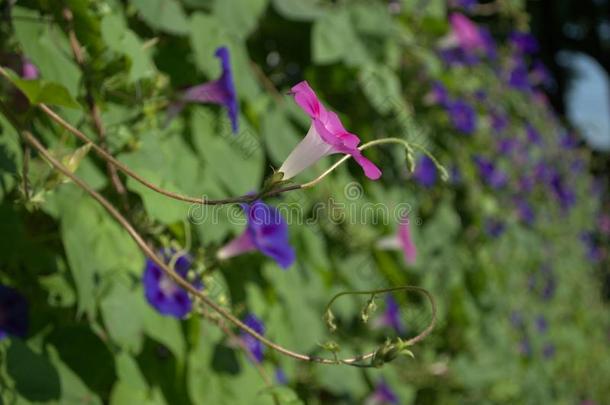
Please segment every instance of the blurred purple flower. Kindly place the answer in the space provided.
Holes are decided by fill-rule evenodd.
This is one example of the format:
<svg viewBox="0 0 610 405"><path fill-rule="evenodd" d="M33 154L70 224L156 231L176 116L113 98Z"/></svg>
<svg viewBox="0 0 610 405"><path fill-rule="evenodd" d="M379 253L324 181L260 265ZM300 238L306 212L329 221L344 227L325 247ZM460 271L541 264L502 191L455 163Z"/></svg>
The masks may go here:
<svg viewBox="0 0 610 405"><path fill-rule="evenodd" d="M508 118L505 114L500 112L494 111L493 110L490 114L491 118L491 125L495 132L501 132L507 128L509 123Z"/></svg>
<svg viewBox="0 0 610 405"><path fill-rule="evenodd" d="M509 73L508 84L511 87L517 90L527 92L531 90L529 79L529 74L526 64L521 60L516 60L513 65Z"/></svg>
<svg viewBox="0 0 610 405"><path fill-rule="evenodd" d="M403 334L406 332L406 328L403 323L400 312L400 308L397 302L394 297L388 294L385 299L385 310L379 319L378 324L381 326L389 327L395 330L399 334Z"/></svg>
<svg viewBox="0 0 610 405"><path fill-rule="evenodd" d="M526 129L527 140L533 144L537 144L538 145L542 143L542 138L540 134L533 125L529 124L527 124Z"/></svg>
<svg viewBox="0 0 610 405"><path fill-rule="evenodd" d="M608 214L601 214L598 219L598 226L601 233L606 235L610 235L610 215Z"/></svg>
<svg viewBox="0 0 610 405"><path fill-rule="evenodd" d="M233 132L236 133L238 129L238 125L239 107L237 95L234 84L228 49L224 46L218 48L214 55L220 59L222 70L221 76L215 80L188 88L181 93L178 100L170 105L168 109L168 120L177 115L184 107L186 103L206 103L218 104L227 108Z"/></svg>
<svg viewBox="0 0 610 405"><path fill-rule="evenodd" d="M555 355L556 349L554 344L550 343L546 343L543 347L542 353L544 358L546 359L550 359L551 358Z"/></svg>
<svg viewBox="0 0 610 405"><path fill-rule="evenodd" d="M524 326L524 322L522 313L518 311L512 311L511 313L510 320L513 327L518 328L523 328Z"/></svg>
<svg viewBox="0 0 610 405"><path fill-rule="evenodd" d="M415 170L413 174L414 179L421 185L427 188L431 187L436 183L437 179L437 169L435 164L432 159L425 155L423 155L418 159Z"/></svg>
<svg viewBox="0 0 610 405"><path fill-rule="evenodd" d="M546 333L548 329L548 323L546 319L543 315L539 315L538 317L537 315L535 322L537 331L540 333Z"/></svg>
<svg viewBox="0 0 610 405"><path fill-rule="evenodd" d="M247 348L252 355L256 362L261 363L264 357L265 346L258 340L249 334L242 331L241 338ZM245 317L243 321L248 327L252 329L260 335L264 335L265 329L263 322L253 314L250 313Z"/></svg>
<svg viewBox="0 0 610 405"><path fill-rule="evenodd" d="M447 108L451 123L459 131L465 134L472 134L476 128L476 113L472 107L466 102L458 100L453 102L448 103Z"/></svg>
<svg viewBox="0 0 610 405"><path fill-rule="evenodd" d="M473 9L475 7L474 6L478 4L478 0L448 0L448 4L450 7L457 8L462 8L469 11Z"/></svg>
<svg viewBox="0 0 610 405"><path fill-rule="evenodd" d="M506 228L505 224L501 220L490 218L485 220L485 230L487 234L493 238L497 238L501 236L504 232Z"/></svg>
<svg viewBox="0 0 610 405"><path fill-rule="evenodd" d="M562 148L568 150L578 147L579 141L578 136L575 134L571 132L564 132L560 135L560 139L559 143Z"/></svg>
<svg viewBox="0 0 610 405"><path fill-rule="evenodd" d="M563 209L566 210L570 209L576 202L576 196L572 190L568 188L562 176L556 171L551 175L550 182L550 186L553 193Z"/></svg>
<svg viewBox="0 0 610 405"><path fill-rule="evenodd" d="M480 156L475 156L474 160L478 168L479 174L480 176L488 186L492 188L497 189L504 187L508 183L508 178L506 174L495 166L492 161L484 157Z"/></svg>
<svg viewBox="0 0 610 405"><path fill-rule="evenodd" d="M510 138L502 138L497 140L496 145L498 153L503 154L501 155L507 156L511 155L514 150L518 147L518 142L516 139Z"/></svg>
<svg viewBox="0 0 610 405"><path fill-rule="evenodd" d="M36 66L30 61L27 58L23 57L22 60L21 78L28 80L33 80L38 78L39 76L39 72Z"/></svg>
<svg viewBox="0 0 610 405"><path fill-rule="evenodd" d="M449 66L459 66L461 65L470 66L478 64L480 61L479 56L473 53L467 52L463 49L459 47L440 48L439 54L440 58Z"/></svg>
<svg viewBox="0 0 610 405"><path fill-rule="evenodd" d="M546 87L550 86L553 82L552 75L543 62L537 59L532 65L531 72L530 71L531 82L535 85L540 85Z"/></svg>
<svg viewBox="0 0 610 405"><path fill-rule="evenodd" d="M496 42L491 33L487 28L480 28L480 34L482 38L486 55L491 60L495 60L497 57L497 46Z"/></svg>
<svg viewBox="0 0 610 405"><path fill-rule="evenodd" d="M280 385L286 385L288 384L288 380L287 376L284 371L281 367L276 367L275 372L275 381Z"/></svg>
<svg viewBox="0 0 610 405"><path fill-rule="evenodd" d="M533 188L534 184L534 180L530 177L528 176L524 176L519 179L519 191L524 192L530 192Z"/></svg>
<svg viewBox="0 0 610 405"><path fill-rule="evenodd" d="M535 166L533 175L535 180L540 183L544 183L549 182L553 174L553 170L543 161L539 161Z"/></svg>
<svg viewBox="0 0 610 405"><path fill-rule="evenodd" d="M600 247L596 242L594 233L589 231L585 231L580 233L580 239L586 249L587 259L592 263L598 263L602 258L602 251Z"/></svg>
<svg viewBox="0 0 610 405"><path fill-rule="evenodd" d="M192 301L187 292L177 284L155 263L151 259L147 259L143 276L143 284L146 298L150 305L163 315L179 318L185 317L192 310ZM184 254L176 259L174 269L181 277L186 278L191 265L191 259L189 255ZM166 263L170 262L174 252L168 249L160 254ZM202 285L195 285L199 288Z"/></svg>
<svg viewBox="0 0 610 405"><path fill-rule="evenodd" d="M295 259L295 252L289 241L288 227L280 211L273 207L259 200L249 204L242 205L247 218L247 226L244 232L238 237L231 241L217 252L218 259L223 260L249 252L257 250L276 261L281 268L286 269L294 263Z"/></svg>
<svg viewBox="0 0 610 405"><path fill-rule="evenodd" d="M428 103L433 104L444 106L448 102L449 98L448 92L445 86L439 81L434 81L432 84L432 88L425 98Z"/></svg>
<svg viewBox="0 0 610 405"><path fill-rule="evenodd" d="M515 203L517 210L518 215L520 220L524 223L528 225L532 225L535 220L535 214L533 208L526 199L522 198L518 198Z"/></svg>
<svg viewBox="0 0 610 405"><path fill-rule="evenodd" d="M8 336L13 336L25 338L28 332L29 322L28 314L29 308L27 300L15 289L4 285L0 285L0 340L4 339Z"/></svg>
<svg viewBox="0 0 610 405"><path fill-rule="evenodd" d="M539 51L539 44L536 38L530 33L519 31L513 31L509 36L509 42L515 47L518 52L526 54L533 54Z"/></svg>
<svg viewBox="0 0 610 405"><path fill-rule="evenodd" d="M377 383L375 390L367 399L366 403L369 405L380 405L395 404L399 404L399 400L395 393L391 389L391 388L382 380Z"/></svg>

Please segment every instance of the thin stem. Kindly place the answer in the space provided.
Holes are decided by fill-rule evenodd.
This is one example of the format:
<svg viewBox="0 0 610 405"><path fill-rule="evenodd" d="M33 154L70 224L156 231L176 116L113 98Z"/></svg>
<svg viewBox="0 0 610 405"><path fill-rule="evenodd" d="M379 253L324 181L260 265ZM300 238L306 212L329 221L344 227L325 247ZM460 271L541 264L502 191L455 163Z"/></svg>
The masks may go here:
<svg viewBox="0 0 610 405"><path fill-rule="evenodd" d="M360 146L358 149L362 151L371 147L384 144L399 144L406 148L407 153L412 153L414 147L415 148L421 151L431 158L435 164L439 168L444 178L446 175L446 171L442 165L436 160L436 158L422 146L417 144L413 144L403 139L394 137L389 137L368 142ZM318 184L338 167L346 161L351 158L351 155L346 155L336 162L329 168L312 181L302 184L300 188L304 189L311 188Z"/></svg>
<svg viewBox="0 0 610 405"><path fill-rule="evenodd" d="M24 146L24 150L22 168L22 182L24 193L25 199L27 202L30 198L29 179L28 180L29 172L29 165L31 149L30 150L30 145L26 143Z"/></svg>
<svg viewBox="0 0 610 405"><path fill-rule="evenodd" d="M73 14L69 8L64 8L63 12L63 16L67 23L68 27L68 34L70 46L75 59L83 74L83 80L86 93L86 100L90 117L99 139L101 148L106 149L106 131L101 116L99 107L96 102L94 97L92 84L86 74L87 68L82 48L79 42L73 27ZM121 199L124 209L128 209L128 204L127 191L118 174L117 169L111 162L106 162L106 168L112 184L116 192Z"/></svg>
<svg viewBox="0 0 610 405"><path fill-rule="evenodd" d="M147 257L151 260L178 285L183 288L206 305L210 307L222 317L243 331L277 352L301 361L330 365L342 364L363 367L358 362L372 358L376 351L354 357L336 360L311 356L296 352L286 348L268 339L251 328L240 320L228 310L224 308L193 286L170 267L164 263L148 245L143 238L112 204L106 200L103 196L93 189L79 177L73 173L51 155L49 151L28 131L22 131L20 135L35 149L57 170L71 180L104 207L129 234Z"/></svg>
<svg viewBox="0 0 610 405"><path fill-rule="evenodd" d="M342 292L335 295L326 305L325 312L329 311L333 303L342 296L351 295L374 295L388 293L396 291L415 291L425 295L429 302L430 302L432 314L432 318L429 324L421 333L414 337L403 342L408 345L413 345L425 339L432 331L436 325L437 311L435 301L430 292L423 288L414 286L401 286L399 287L393 287L381 289Z"/></svg>
<svg viewBox="0 0 610 405"><path fill-rule="evenodd" d="M269 191L261 194L253 195L247 195L222 199L213 200L205 198L190 197L161 188L149 182L115 158L109 153L94 143L83 133L68 123L45 104L39 104L38 107L54 121L86 144L91 144L93 150L101 157L111 163L124 173L148 188L161 194L176 200L198 204L207 205L218 205L236 203L251 202L259 198L276 195L288 191L299 189L301 185L294 185Z"/></svg>

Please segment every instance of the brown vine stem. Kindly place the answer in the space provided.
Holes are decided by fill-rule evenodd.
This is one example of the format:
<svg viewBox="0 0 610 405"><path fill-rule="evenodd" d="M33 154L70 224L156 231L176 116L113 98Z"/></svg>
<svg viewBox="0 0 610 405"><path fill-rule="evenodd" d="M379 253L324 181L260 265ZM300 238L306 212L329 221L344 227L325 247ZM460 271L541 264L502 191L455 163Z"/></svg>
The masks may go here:
<svg viewBox="0 0 610 405"><path fill-rule="evenodd" d="M268 347L282 354L297 360L322 364L342 364L360 367L367 367L360 362L374 357L376 350L359 356L342 359L333 359L311 356L290 350L272 341L258 333L240 320L228 310L224 308L193 286L160 259L151 247L146 243L144 239L116 208L105 198L72 172L56 159L51 154L29 131L21 131L20 133L26 142L39 152L45 160L58 171L71 180L105 208L133 239L147 257L151 260L178 285L183 288L206 305L210 307L223 318L231 323L236 327L247 333ZM434 306L433 298L426 293ZM430 332L426 328L424 338ZM3 112L7 110L2 108Z"/></svg>
<svg viewBox="0 0 610 405"><path fill-rule="evenodd" d="M218 205L236 203L246 203L251 202L259 198L281 194L281 193L301 188L300 184L283 187L254 195L247 195L222 199L211 199L187 196L164 189L152 184L115 158L105 150L94 143L83 133L71 125L62 118L46 105L41 103L37 106L54 121L86 144L91 144L93 150L101 157L115 166L124 173L148 188L154 191L173 199L181 201L204 205Z"/></svg>
<svg viewBox="0 0 610 405"><path fill-rule="evenodd" d="M101 148L106 150L106 131L101 116L99 107L94 98L92 84L86 74L87 68L82 49L73 27L73 16L72 11L68 8L63 8L63 17L67 23L69 42L74 58L81 69L83 76L83 81L86 94L85 98L88 107L91 120L98 136ZM127 191L118 174L117 169L112 163L107 161L106 164L107 173L116 192L120 197L124 209L128 209L128 204Z"/></svg>
<svg viewBox="0 0 610 405"><path fill-rule="evenodd" d="M353 366L362 367L361 361L373 358L376 351L354 357L342 359L333 359L311 356L290 350L272 341L249 327L229 311L198 290L171 268L164 263L148 245L143 238L135 229L112 204L79 177L73 173L51 155L49 151L28 131L19 131L25 141L35 149L58 171L70 179L105 208L110 214L129 234L147 257L151 260L175 282L195 297L211 308L227 321L275 351L292 358L302 361L328 365L344 364ZM430 332L426 328L424 338ZM429 299L433 302L432 297L426 292ZM1 110L6 111L3 105ZM415 337L416 341L422 340ZM17 124L15 129L19 130Z"/></svg>
<svg viewBox="0 0 610 405"><path fill-rule="evenodd" d="M413 291L421 293L427 298L431 305L432 315L432 319L428 326L421 333L414 337L403 342L405 345L413 345L425 339L432 331L436 325L437 311L435 302L431 294L424 288L413 286L401 286L397 287L393 287L381 289L341 292L332 297L325 308L325 312L330 310L335 301L342 296L351 295L373 295L384 294L396 291Z"/></svg>

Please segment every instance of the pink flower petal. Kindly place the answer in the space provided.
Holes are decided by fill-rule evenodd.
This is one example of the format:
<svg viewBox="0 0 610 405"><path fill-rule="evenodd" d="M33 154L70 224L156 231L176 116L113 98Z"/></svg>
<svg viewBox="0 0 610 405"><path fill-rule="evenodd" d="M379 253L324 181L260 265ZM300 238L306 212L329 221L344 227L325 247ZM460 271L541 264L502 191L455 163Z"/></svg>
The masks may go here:
<svg viewBox="0 0 610 405"><path fill-rule="evenodd" d="M406 262L410 264L414 264L416 260L416 256L417 254L415 244L414 244L410 233L409 222L405 219L399 224L398 235L402 248Z"/></svg>
<svg viewBox="0 0 610 405"><path fill-rule="evenodd" d="M485 47L485 43L476 24L465 16L459 13L452 13L449 18L454 33L457 37L460 44L463 48L472 50L477 49L482 49Z"/></svg>
<svg viewBox="0 0 610 405"><path fill-rule="evenodd" d="M318 118L326 119L326 111L309 85L305 80L296 85L291 88L294 95L295 101L309 116L315 119Z"/></svg>
<svg viewBox="0 0 610 405"><path fill-rule="evenodd" d="M376 180L380 178L382 173L378 167L369 160L363 156L359 150L355 149L354 151L350 153L357 163L361 166L365 173L368 178L372 180Z"/></svg>

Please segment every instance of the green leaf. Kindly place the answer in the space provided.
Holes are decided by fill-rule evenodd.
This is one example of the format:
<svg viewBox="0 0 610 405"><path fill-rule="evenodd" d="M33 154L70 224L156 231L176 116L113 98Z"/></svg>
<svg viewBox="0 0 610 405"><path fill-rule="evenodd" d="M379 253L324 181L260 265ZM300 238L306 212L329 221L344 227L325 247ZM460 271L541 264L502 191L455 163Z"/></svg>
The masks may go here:
<svg viewBox="0 0 610 405"><path fill-rule="evenodd" d="M212 116L200 107L193 107L194 112L191 123L192 127L192 133L197 135L194 141L201 158L204 160L206 169L214 180L225 187L229 195L235 196L242 195L258 189L262 181L263 171L263 156L261 143L257 133L244 122L240 133L235 135L228 131L215 131Z"/></svg>
<svg viewBox="0 0 610 405"><path fill-rule="evenodd" d="M59 84L40 79L36 80L28 80L22 79L12 71L5 69L6 72L9 79L28 99L30 103L34 105L43 103L45 104L54 105L72 108L80 108L80 106L72 97L66 88Z"/></svg>
<svg viewBox="0 0 610 405"><path fill-rule="evenodd" d="M314 23L312 34L312 57L314 62L318 64L329 64L341 61L345 62L349 66L356 66L367 62L370 58L364 46L355 32L354 27L347 10L341 10L331 13L329 13Z"/></svg>
<svg viewBox="0 0 610 405"><path fill-rule="evenodd" d="M25 398L31 401L43 401L58 400L60 396L60 382L59 375L56 368L52 365L46 357L33 351L24 343L19 340L13 339L6 354L6 366L8 374L14 382L16 390Z"/></svg>
<svg viewBox="0 0 610 405"><path fill-rule="evenodd" d="M66 404L83 405L100 405L103 403L98 396L81 380L81 376L72 369L68 367L65 363L61 361L59 354L53 346L49 346L49 356L52 360L53 364L57 367L61 382L61 398L60 403Z"/></svg>
<svg viewBox="0 0 610 405"><path fill-rule="evenodd" d="M122 16L110 14L103 18L101 25L101 32L104 40L110 49L120 54L126 55L131 60L129 77L131 81L135 81L152 76L156 72L156 68L152 62L148 51L144 49L143 44L139 37L132 31L128 28Z"/></svg>
<svg viewBox="0 0 610 405"><path fill-rule="evenodd" d="M55 24L47 24L39 12L17 6L13 6L11 10L12 18L11 22L15 30L15 36L25 56L34 63L40 72L41 78L65 87L74 99L78 94L82 74L73 59L69 43L62 28Z"/></svg>
<svg viewBox="0 0 610 405"><path fill-rule="evenodd" d="M259 18L267 6L268 0L217 0L214 4L214 14L228 34L236 36L241 40L245 39L256 27Z"/></svg>
<svg viewBox="0 0 610 405"><path fill-rule="evenodd" d="M321 18L325 13L327 7L324 7L322 2L317 0L273 0L273 5L277 12L284 17L292 20L303 21L312 21Z"/></svg>
<svg viewBox="0 0 610 405"><path fill-rule="evenodd" d="M78 296L78 312L93 315L96 307L96 300L99 293L100 282L115 276L115 273L124 274L130 273L139 275L143 267L143 256L131 238L109 215L102 207L71 184L67 184L59 189L56 196L57 209L61 214L61 233L70 269L75 283Z"/></svg>
<svg viewBox="0 0 610 405"><path fill-rule="evenodd" d="M143 292L141 290L133 291L119 282L114 282L111 291L101 302L100 307L104 322L111 338L114 342L126 350L132 353L138 353L141 349L144 324L142 317L144 310ZM129 308L128 312L124 308Z"/></svg>
<svg viewBox="0 0 610 405"><path fill-rule="evenodd" d="M177 0L132 0L131 3L135 6L143 20L151 27L172 34L178 34L183 35L188 33L188 19L181 6Z"/></svg>
<svg viewBox="0 0 610 405"><path fill-rule="evenodd" d="M359 77L360 85L364 93L371 104L379 113L384 114L406 110L400 91L401 87L400 81L394 72L386 66L380 65L367 65L361 69Z"/></svg>

